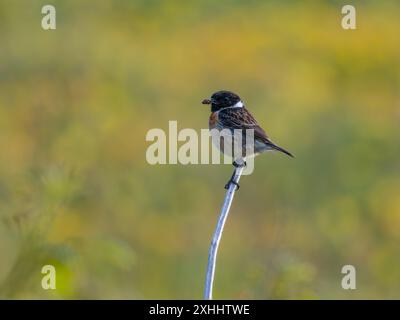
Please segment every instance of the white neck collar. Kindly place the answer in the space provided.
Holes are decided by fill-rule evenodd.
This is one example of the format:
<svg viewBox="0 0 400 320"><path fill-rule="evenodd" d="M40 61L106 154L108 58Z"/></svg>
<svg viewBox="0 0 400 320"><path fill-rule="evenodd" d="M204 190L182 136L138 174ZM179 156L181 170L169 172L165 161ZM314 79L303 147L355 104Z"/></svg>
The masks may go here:
<svg viewBox="0 0 400 320"><path fill-rule="evenodd" d="M230 107L225 108L223 109L234 108L243 108L244 106L243 102L241 101L238 102L234 105Z"/></svg>
<svg viewBox="0 0 400 320"><path fill-rule="evenodd" d="M238 102L234 105L229 107L223 108L215 112L219 112L223 110L235 108L243 108L244 106L243 102L241 101Z"/></svg>

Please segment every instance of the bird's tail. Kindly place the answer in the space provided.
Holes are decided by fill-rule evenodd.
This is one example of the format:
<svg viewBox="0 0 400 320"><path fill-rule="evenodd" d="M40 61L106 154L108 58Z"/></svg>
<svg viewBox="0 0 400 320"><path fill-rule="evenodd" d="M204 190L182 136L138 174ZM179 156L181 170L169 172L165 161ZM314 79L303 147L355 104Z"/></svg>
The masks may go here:
<svg viewBox="0 0 400 320"><path fill-rule="evenodd" d="M288 151L283 148L282 148L278 146L273 143L270 142L269 144L272 149L279 151L286 154L287 155L293 158L294 158L294 155L292 154Z"/></svg>

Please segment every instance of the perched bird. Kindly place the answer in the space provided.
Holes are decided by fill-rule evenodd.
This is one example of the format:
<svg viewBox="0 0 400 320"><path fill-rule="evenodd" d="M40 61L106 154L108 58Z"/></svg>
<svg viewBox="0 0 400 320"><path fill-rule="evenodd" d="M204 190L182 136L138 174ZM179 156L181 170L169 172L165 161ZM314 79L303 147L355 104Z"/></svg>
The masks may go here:
<svg viewBox="0 0 400 320"><path fill-rule="evenodd" d="M267 151L278 151L286 154L291 157L294 157L290 152L272 142L268 137L266 133L259 125L255 119L247 109L239 96L233 92L227 91L218 91L212 95L210 99L203 99L202 104L211 105L211 114L209 118L209 130L216 129L220 131L227 128L232 134L232 149L237 140L234 136L234 131L241 130L242 132L242 136L241 157L234 157L233 165L236 167L245 166L244 158L256 156ZM254 141L246 141L246 129L254 129ZM224 154L224 142L222 138L217 146ZM225 187L229 187L229 183L232 182L232 178Z"/></svg>

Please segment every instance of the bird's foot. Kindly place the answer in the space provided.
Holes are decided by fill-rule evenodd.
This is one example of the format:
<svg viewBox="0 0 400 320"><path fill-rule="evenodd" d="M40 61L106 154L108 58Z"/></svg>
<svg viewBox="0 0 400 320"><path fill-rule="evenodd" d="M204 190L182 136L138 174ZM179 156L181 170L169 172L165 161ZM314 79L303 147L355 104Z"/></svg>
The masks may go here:
<svg viewBox="0 0 400 320"><path fill-rule="evenodd" d="M235 168L242 168L247 166L247 165L246 161L243 161L239 163L235 161L232 163Z"/></svg>
<svg viewBox="0 0 400 320"><path fill-rule="evenodd" d="M238 182L235 181L236 169L246 167L246 161L241 160L243 161L239 162L235 161L234 160L233 165L236 168L233 173L230 179L225 186L225 190L226 188L228 190L231 184L233 184L236 186L236 190L239 190L240 186L238 183Z"/></svg>

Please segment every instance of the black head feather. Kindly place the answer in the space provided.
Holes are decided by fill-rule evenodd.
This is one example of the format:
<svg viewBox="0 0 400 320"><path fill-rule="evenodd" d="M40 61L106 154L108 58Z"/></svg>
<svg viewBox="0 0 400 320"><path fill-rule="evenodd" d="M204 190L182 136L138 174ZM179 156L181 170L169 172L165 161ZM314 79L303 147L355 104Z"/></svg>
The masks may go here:
<svg viewBox="0 0 400 320"><path fill-rule="evenodd" d="M235 105L237 103L241 101L240 97L236 94L232 92L223 90L221 91L215 92L211 97L211 99L207 99L203 100L203 104L211 104L211 111L214 112L224 108L231 107Z"/></svg>

